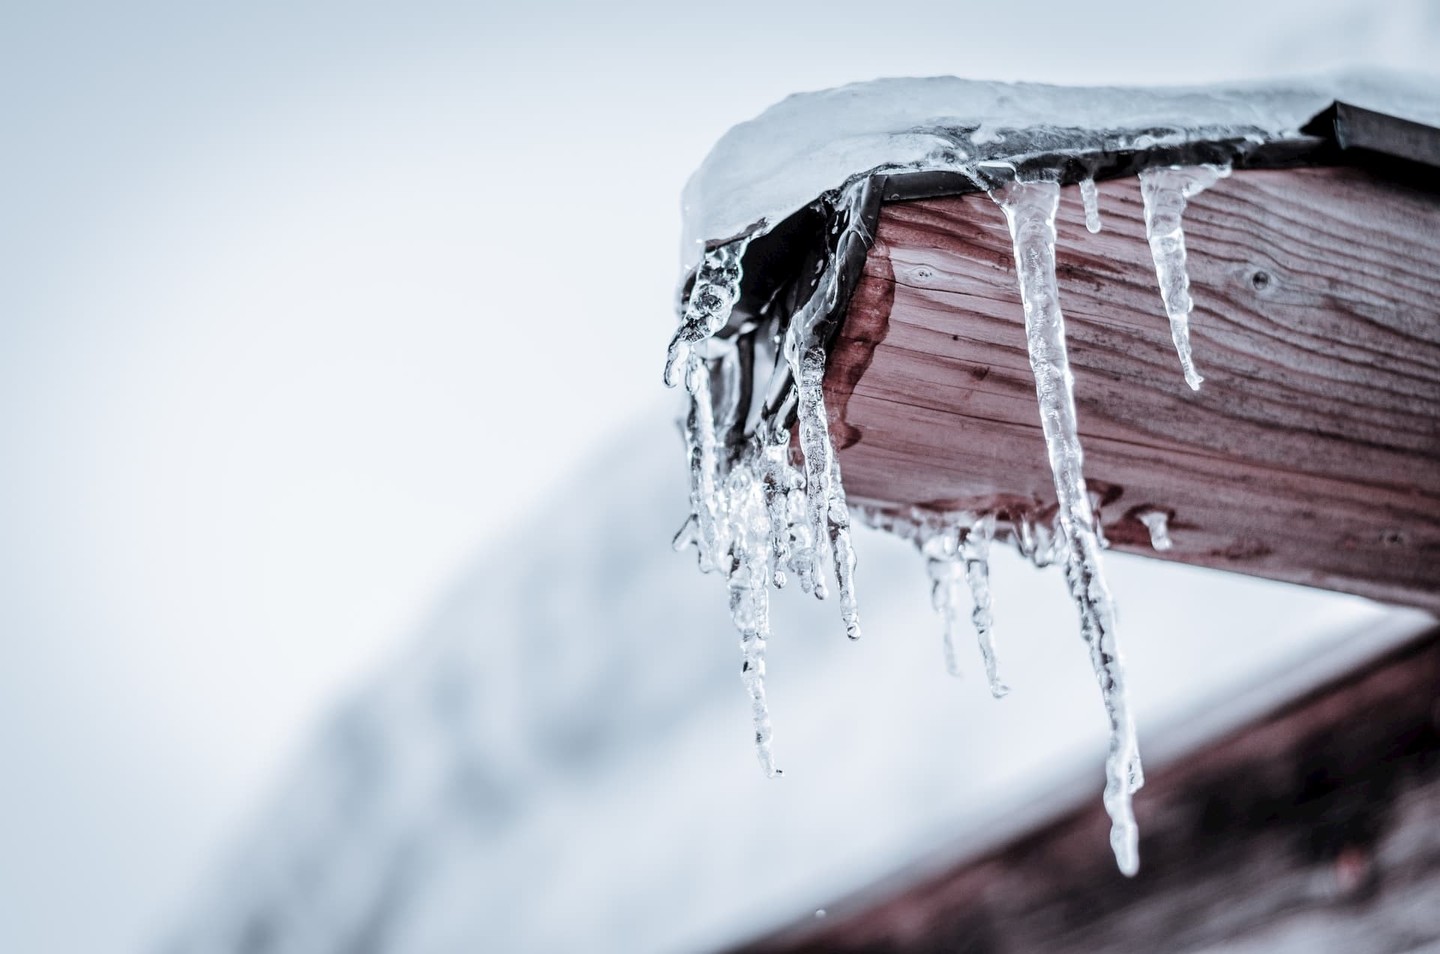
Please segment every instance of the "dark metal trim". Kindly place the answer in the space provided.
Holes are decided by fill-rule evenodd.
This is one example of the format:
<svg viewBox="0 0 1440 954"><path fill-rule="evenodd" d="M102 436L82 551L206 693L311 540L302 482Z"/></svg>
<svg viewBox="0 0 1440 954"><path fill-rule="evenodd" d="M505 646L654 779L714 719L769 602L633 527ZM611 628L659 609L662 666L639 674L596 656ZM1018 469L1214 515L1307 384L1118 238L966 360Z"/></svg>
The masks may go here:
<svg viewBox="0 0 1440 954"><path fill-rule="evenodd" d="M1302 131L1328 140L1338 152L1339 160L1379 166L1388 173L1399 173L1407 178L1415 175L1433 187L1440 173L1440 129L1338 101L1307 123Z"/></svg>

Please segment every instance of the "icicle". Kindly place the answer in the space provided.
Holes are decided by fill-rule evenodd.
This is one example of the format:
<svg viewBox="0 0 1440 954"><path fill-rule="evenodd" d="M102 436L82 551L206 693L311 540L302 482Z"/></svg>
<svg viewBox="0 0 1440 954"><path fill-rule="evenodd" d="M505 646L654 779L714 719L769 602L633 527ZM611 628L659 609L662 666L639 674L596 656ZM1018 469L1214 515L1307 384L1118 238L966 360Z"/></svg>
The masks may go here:
<svg viewBox="0 0 1440 954"><path fill-rule="evenodd" d="M719 520L720 501L717 487L718 471L717 444L710 386L710 370L705 360L693 351L688 355L685 380L690 396L689 411L685 426L691 477L691 507L697 531L699 569L708 573L717 566L721 555Z"/></svg>
<svg viewBox="0 0 1440 954"><path fill-rule="evenodd" d="M1020 554L1038 568L1042 565L1038 561L1036 555L1039 548L1039 543L1036 538L1036 525L1032 517L1028 514L1022 514L1013 522L1016 547Z"/></svg>
<svg viewBox="0 0 1440 954"><path fill-rule="evenodd" d="M791 536L789 530L789 496L796 482L792 477L793 468L788 466L789 440L788 431L783 431L762 439L762 465L764 495L769 522L770 544L771 580L775 588L783 588L787 582L785 571L791 560Z"/></svg>
<svg viewBox="0 0 1440 954"><path fill-rule="evenodd" d="M1115 608L1103 575L1093 514L1084 479L1073 392L1073 378L1069 365L1055 273L1055 215L1060 190L1057 182L1014 182L991 194L1004 211L1011 233L1024 312L1028 345L1046 443L1059 504L1059 519L1065 543L1067 583L1080 614L1082 635L1087 642L1110 722L1110 749L1106 765L1105 806L1112 820L1111 844L1121 870L1129 876L1138 870L1138 836L1130 798L1143 780L1115 630Z"/></svg>
<svg viewBox="0 0 1440 954"><path fill-rule="evenodd" d="M694 350L695 345L711 338L728 323L734 305L739 297L742 274L741 261L750 240L749 235L707 252L698 271L681 323L671 340L667 352L664 379L667 386L674 386L676 372Z"/></svg>
<svg viewBox="0 0 1440 954"><path fill-rule="evenodd" d="M909 520L894 515L862 514L870 525L912 539L924 558L931 583L931 603L942 619L944 656L947 671L954 676L962 675L956 650L962 615L962 590L968 588L972 608L970 615L986 671L989 688L995 698L1002 698L1010 689L999 680L993 641L993 615L989 584L988 555L995 534L996 518L993 513L976 517L968 512L937 515L915 510Z"/></svg>
<svg viewBox="0 0 1440 954"><path fill-rule="evenodd" d="M846 188L838 203L848 222L829 264L825 267L809 300L792 318L781 347L795 382L800 445L804 459L806 517L813 539L816 567L813 577L814 593L822 599L828 594L819 567L827 542L832 553L842 618L849 638L858 640L860 632L853 582L855 559L850 539L848 507L830 434L823 393L826 358L818 325L837 305L839 290L838 261L843 258L849 243L861 235L863 227L859 210L863 181Z"/></svg>
<svg viewBox="0 0 1440 954"><path fill-rule="evenodd" d="M694 514L690 514L676 533L672 540L672 548L677 552L681 552L688 547L697 543L695 535L696 531L696 519Z"/></svg>
<svg viewBox="0 0 1440 954"><path fill-rule="evenodd" d="M811 575L812 589L817 598L824 599L829 594L819 565L823 543L828 537L832 469L830 465L832 452L823 398L824 352L817 347L808 350L794 371L798 395L797 408L800 442L804 463L805 522L810 531L816 559Z"/></svg>
<svg viewBox="0 0 1440 954"><path fill-rule="evenodd" d="M764 682L766 645L770 635L767 570L771 548L769 520L764 493L753 467L736 466L727 480L727 496L731 505L729 527L733 535L729 552L730 562L728 581L732 619L741 636L743 681L750 698L757 756L764 771L771 777L781 774L775 765L770 745L772 733Z"/></svg>
<svg viewBox="0 0 1440 954"><path fill-rule="evenodd" d="M849 639L858 639L861 635L858 616L858 608L854 591L854 574L857 562L851 538L848 506L841 481L838 460L831 452L831 484L828 515L831 542L833 547L841 616Z"/></svg>
<svg viewBox="0 0 1440 954"><path fill-rule="evenodd" d="M719 338L740 295L741 261L749 239L738 240L706 253L680 324L667 351L665 378L671 384L682 365L689 404L683 428L690 468L691 514L673 540L677 549L695 543L701 569L725 571L733 621L742 638L744 682L751 700L758 757L767 774L778 775L770 751L771 730L764 688L764 654L769 635L768 587L783 587L793 573L803 590L824 598L827 594L823 564L827 551L833 557L842 618L850 638L860 637L853 582L855 559L850 539L849 515L822 394L826 359L820 322L835 310L839 296L838 261L846 259L864 231L859 211L862 182L842 192L839 213L846 219L831 260L820 269L809 301L790 319L781 348L794 386L803 468L792 463L789 430L773 419L761 422L753 436L738 448L729 442L749 405L735 340Z"/></svg>
<svg viewBox="0 0 1440 954"><path fill-rule="evenodd" d="M803 592L824 598L826 592L811 524L807 522L807 509L808 503L804 486L804 475L792 468L795 478L786 500L786 532L790 557L787 564L798 580Z"/></svg>
<svg viewBox="0 0 1440 954"><path fill-rule="evenodd" d="M931 582L931 603L942 621L943 655L947 671L950 675L958 677L962 675L956 647L961 609L961 583L965 576L965 563L959 556L959 530L955 527L946 527L939 530L918 529L916 543L925 559L927 573Z"/></svg>
<svg viewBox="0 0 1440 954"><path fill-rule="evenodd" d="M1054 526L1036 522L1033 515L1026 513L1012 521L1015 545L1018 552L1035 567L1040 569L1047 568L1063 558L1063 534L1057 533Z"/></svg>
<svg viewBox="0 0 1440 954"><path fill-rule="evenodd" d="M1186 381L1193 390L1198 390L1203 379L1194 368L1189 331L1189 316L1193 308L1186 265L1186 251L1181 219L1188 199L1230 174L1230 166L1203 165L1193 167L1155 167L1144 169L1139 173L1148 241L1151 249L1162 299L1170 324L1172 337Z"/></svg>
<svg viewBox="0 0 1440 954"><path fill-rule="evenodd" d="M1161 552L1170 550L1173 546L1168 530L1168 523L1169 515L1167 511L1158 509L1148 509L1136 514L1137 519L1149 530L1150 541L1153 549Z"/></svg>
<svg viewBox="0 0 1440 954"><path fill-rule="evenodd" d="M860 636L853 589L854 554L850 542L848 511L828 427L828 421L823 399L823 380L825 369L825 355L821 348L814 346L805 351L796 373L800 441L805 460L807 516L818 549L827 538L832 548L842 617L849 637L854 639ZM815 593L822 598L826 595L823 579L817 571L815 575Z"/></svg>
<svg viewBox="0 0 1440 954"><path fill-rule="evenodd" d="M1087 177L1079 182L1079 189L1084 209L1086 229L1093 234L1099 233L1102 229L1102 225L1099 212L1097 188L1093 178Z"/></svg>
<svg viewBox="0 0 1440 954"><path fill-rule="evenodd" d="M1010 690L999 678L993 634L993 617L989 578L989 552L995 529L995 517L992 513L978 520L962 540L960 549L973 604L972 619L991 694L998 699L1008 694Z"/></svg>
<svg viewBox="0 0 1440 954"><path fill-rule="evenodd" d="M1088 495L1092 510L1093 518L1093 528L1098 544L1102 550L1107 550L1111 547L1104 530L1104 521L1102 511L1102 495L1093 491L1089 491Z"/></svg>

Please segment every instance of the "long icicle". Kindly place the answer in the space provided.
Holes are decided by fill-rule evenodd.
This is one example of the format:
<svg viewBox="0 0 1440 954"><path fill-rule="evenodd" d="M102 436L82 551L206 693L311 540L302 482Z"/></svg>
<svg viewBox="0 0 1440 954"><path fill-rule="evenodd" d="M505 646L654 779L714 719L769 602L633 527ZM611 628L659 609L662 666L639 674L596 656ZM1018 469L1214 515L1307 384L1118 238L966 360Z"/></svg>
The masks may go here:
<svg viewBox="0 0 1440 954"><path fill-rule="evenodd" d="M710 364L697 346L709 341L727 324L739 295L742 275L741 260L751 238L745 237L707 252L698 272L680 324L669 345L664 373L665 384L674 387L677 368L684 365L684 382L688 395L688 409L683 428L690 471L691 514L686 526L693 522L700 569L704 572L715 570L722 560L720 471ZM685 526L676 536L677 542L688 534Z"/></svg>
<svg viewBox="0 0 1440 954"><path fill-rule="evenodd" d="M1065 539L1067 583L1080 614L1082 634L1088 644L1110 723L1110 745L1106 765L1105 806L1112 821L1111 844L1121 871L1130 876L1138 871L1138 835L1130 797L1143 783L1132 715L1128 704L1121 657L1116 640L1114 605L1103 575L1093 513L1085 483L1073 391L1055 271L1055 217L1060 189L1057 181L1013 182L991 193L1003 210L1011 233L1024 312L1028 347L1051 468L1059 505L1059 519Z"/></svg>
<svg viewBox="0 0 1440 954"><path fill-rule="evenodd" d="M1230 166L1203 165L1192 167L1150 167L1139 172L1148 242L1151 250L1163 303L1169 320L1173 342L1187 383L1194 390L1198 390L1203 379L1194 366L1189 331L1189 316L1193 308L1186 265L1187 254L1181 219L1188 199L1230 174Z"/></svg>
<svg viewBox="0 0 1440 954"><path fill-rule="evenodd" d="M917 526L915 542L925 560L927 573L930 579L932 606L941 617L943 638L943 656L948 674L958 677L962 675L957 649L960 611L961 582L965 575L965 565L959 554L959 528L950 524L935 530Z"/></svg>
<svg viewBox="0 0 1440 954"><path fill-rule="evenodd" d="M961 539L959 554L963 559L965 575L969 585L972 601L972 621L986 673L989 689L994 698L999 699L1008 694L1011 689L1000 680L994 640L992 601L989 580L989 553L995 530L995 517L993 513L981 517Z"/></svg>
<svg viewBox="0 0 1440 954"><path fill-rule="evenodd" d="M842 620L851 640L861 637L853 581L856 560L850 538L848 506L830 433L823 393L826 356L819 328L821 322L836 306L839 294L839 263L843 260L849 243L860 240L863 228L860 211L863 182L855 182L842 193L838 205L848 221L830 261L808 301L791 319L782 349L796 385L799 436L804 463L808 523L812 529L817 560L813 590L821 598L827 595L818 565L826 541L830 546L836 576Z"/></svg>
<svg viewBox="0 0 1440 954"><path fill-rule="evenodd" d="M820 564L825 542L829 537L829 501L833 471L831 465L833 450L829 437L827 415L823 398L824 350L816 346L807 349L794 368L797 393L797 422L805 476L806 521L810 528L817 558L812 577L813 593L822 600L829 595Z"/></svg>
<svg viewBox="0 0 1440 954"><path fill-rule="evenodd" d="M787 580L785 570L792 562L792 548L788 514L790 494L794 485L787 459L789 452L789 434L786 430L763 427L756 438L761 454L758 462L761 469L764 496L769 522L771 573L772 584L778 589L786 586Z"/></svg>
<svg viewBox="0 0 1440 954"><path fill-rule="evenodd" d="M687 358L685 384L690 397L685 429L690 468L691 518L695 523L699 566L703 573L715 569L720 559L720 512L721 502L717 485L719 469L711 390L709 365L699 354L692 351Z"/></svg>
<svg viewBox="0 0 1440 954"><path fill-rule="evenodd" d="M774 777L782 774L776 767L771 748L772 730L765 688L765 652L770 633L768 588L771 582L769 568L772 548L769 513L757 468L743 466L732 469L727 481L727 496L730 504L729 527L731 534L728 581L730 608L734 625L740 634L743 659L742 678L751 702L755 746L758 759L767 776Z"/></svg>

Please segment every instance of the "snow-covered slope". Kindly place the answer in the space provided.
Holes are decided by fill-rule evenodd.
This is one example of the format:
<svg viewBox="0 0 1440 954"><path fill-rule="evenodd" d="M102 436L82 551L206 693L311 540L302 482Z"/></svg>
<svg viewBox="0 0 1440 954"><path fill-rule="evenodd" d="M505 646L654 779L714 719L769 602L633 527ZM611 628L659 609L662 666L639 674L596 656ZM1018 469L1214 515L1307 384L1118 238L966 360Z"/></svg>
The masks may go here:
<svg viewBox="0 0 1440 954"><path fill-rule="evenodd" d="M788 592L777 597L769 676L777 759L785 777L766 780L755 763L737 645L719 585L666 545L685 508L685 478L667 414L647 419L514 535L474 565L440 606L409 655L394 661L336 714L163 948L171 952L285 952L612 951L630 954L708 949L812 909L917 857L991 843L1046 806L1098 798L1106 724L1061 579L997 554L993 574L1001 671L1014 692L1001 702L990 699L976 653L962 654L971 678L947 677L920 559L900 541L867 531L858 538L859 580L869 620L865 640L846 641L833 606ZM1334 650L1371 653L1395 635L1339 641L1338 631L1374 625L1386 612L1359 600L1117 557L1112 582L1126 619L1131 676L1143 747L1163 756L1164 729L1233 697L1236 687Z"/></svg>

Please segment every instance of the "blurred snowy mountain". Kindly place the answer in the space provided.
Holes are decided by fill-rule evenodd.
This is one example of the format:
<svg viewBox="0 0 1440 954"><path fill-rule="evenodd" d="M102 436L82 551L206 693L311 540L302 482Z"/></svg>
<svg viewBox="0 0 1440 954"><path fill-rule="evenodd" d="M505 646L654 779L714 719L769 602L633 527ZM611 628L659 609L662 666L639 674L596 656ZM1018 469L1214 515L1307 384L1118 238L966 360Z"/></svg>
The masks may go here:
<svg viewBox="0 0 1440 954"><path fill-rule="evenodd" d="M171 950L288 951L439 950L482 938L494 949L570 948L580 940L611 936L617 950L662 949L671 932L655 922L655 904L715 907L708 888L686 893L685 854L669 837L690 826L700 836L713 824L743 827L744 818L703 795L753 783L736 648L720 587L666 545L686 506L678 446L662 421L650 420L524 532L480 562L447 600L417 647L335 717L216 891ZM741 765L699 766L682 791L659 783L647 792L644 777L674 767L688 729L714 710L715 741ZM806 667L843 648L844 637L818 632L803 645ZM576 868L602 869L608 862L612 877L562 895ZM633 790L642 809L631 818L615 817L613 791ZM655 865L679 861L665 899L654 897ZM629 897L606 896L628 882L636 888Z"/></svg>
<svg viewBox="0 0 1440 954"><path fill-rule="evenodd" d="M625 438L526 527L468 571L416 645L338 713L164 950L170 954L496 950L656 952L711 949L806 911L934 851L990 843L1034 817L1035 806L1099 798L1104 719L1061 581L1001 553L994 574L1002 670L1015 691L1001 703L990 699L982 678L946 677L920 562L907 545L869 532L859 538L861 603L868 637L855 645L846 641L834 606L789 592L778 598L770 666L776 754L786 777L763 779L750 748L749 717L722 585L665 545L685 510L679 439L658 414ZM1372 623L1385 612L1360 600L1112 557L1114 584L1123 608L1141 735L1207 708L1240 685L1334 643L1334 625Z"/></svg>

